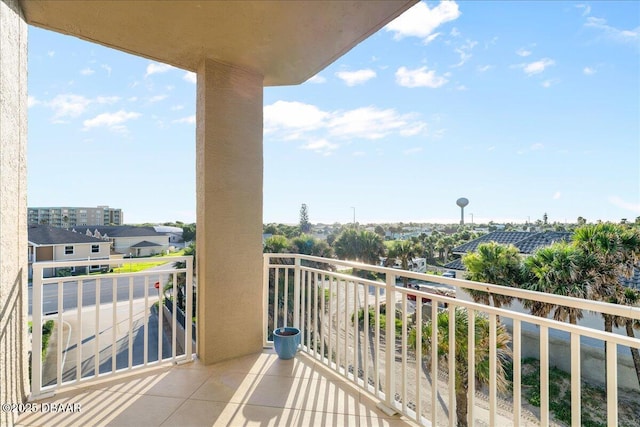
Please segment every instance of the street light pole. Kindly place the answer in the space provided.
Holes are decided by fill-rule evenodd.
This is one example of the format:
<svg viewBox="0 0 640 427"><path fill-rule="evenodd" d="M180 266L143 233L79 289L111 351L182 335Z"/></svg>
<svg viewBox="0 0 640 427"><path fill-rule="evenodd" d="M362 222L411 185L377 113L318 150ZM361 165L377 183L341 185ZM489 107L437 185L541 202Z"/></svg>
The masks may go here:
<svg viewBox="0 0 640 427"><path fill-rule="evenodd" d="M353 219L354 229L356 226L356 220L355 207L351 207L353 210Z"/></svg>

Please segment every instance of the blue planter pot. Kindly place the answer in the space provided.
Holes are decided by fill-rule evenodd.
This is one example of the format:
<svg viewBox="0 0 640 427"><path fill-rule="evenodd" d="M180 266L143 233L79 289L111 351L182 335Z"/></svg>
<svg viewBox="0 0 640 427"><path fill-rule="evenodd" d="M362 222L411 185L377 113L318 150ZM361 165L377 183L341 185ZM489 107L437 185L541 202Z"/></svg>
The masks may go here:
<svg viewBox="0 0 640 427"><path fill-rule="evenodd" d="M288 360L293 358L301 341L301 334L299 328L289 327L282 328L278 328L273 331L273 339L275 351L280 359Z"/></svg>

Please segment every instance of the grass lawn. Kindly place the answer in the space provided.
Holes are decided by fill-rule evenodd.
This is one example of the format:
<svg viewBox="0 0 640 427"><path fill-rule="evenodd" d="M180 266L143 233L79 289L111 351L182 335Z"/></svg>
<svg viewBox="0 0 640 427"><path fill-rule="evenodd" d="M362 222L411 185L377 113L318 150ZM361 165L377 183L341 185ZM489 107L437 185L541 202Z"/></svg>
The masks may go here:
<svg viewBox="0 0 640 427"><path fill-rule="evenodd" d="M125 264L121 267L113 268L113 273L121 273L136 272L145 270L149 268L155 267L167 263L165 262L158 262L136 263L127 264L127 259L124 259ZM184 256L184 249L181 250L171 253L167 255L156 255L153 257L161 257L168 256L173 257Z"/></svg>

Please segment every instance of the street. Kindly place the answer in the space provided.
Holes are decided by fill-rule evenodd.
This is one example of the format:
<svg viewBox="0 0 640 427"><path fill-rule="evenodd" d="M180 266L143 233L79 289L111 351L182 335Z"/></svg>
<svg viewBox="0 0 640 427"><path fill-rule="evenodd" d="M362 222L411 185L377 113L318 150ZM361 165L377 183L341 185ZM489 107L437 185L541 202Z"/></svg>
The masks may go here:
<svg viewBox="0 0 640 427"><path fill-rule="evenodd" d="M121 277L115 278L96 275L82 281L82 307L96 305L96 286L100 291L99 304L113 303L113 285L116 281L116 301L125 301L130 299L130 277ZM133 299L144 298L145 283L148 279L148 297L157 296L167 282L169 275L165 273L152 274L154 269L149 269L141 274L132 277L133 287ZM74 277L65 277L63 282L62 311L72 310L78 307L77 293L78 279ZM43 284L43 302L42 313L45 314L58 312L58 283ZM33 289L29 284L28 291L28 314L32 316ZM160 270L167 271L167 264L154 268ZM158 281L160 289L156 290L154 286Z"/></svg>

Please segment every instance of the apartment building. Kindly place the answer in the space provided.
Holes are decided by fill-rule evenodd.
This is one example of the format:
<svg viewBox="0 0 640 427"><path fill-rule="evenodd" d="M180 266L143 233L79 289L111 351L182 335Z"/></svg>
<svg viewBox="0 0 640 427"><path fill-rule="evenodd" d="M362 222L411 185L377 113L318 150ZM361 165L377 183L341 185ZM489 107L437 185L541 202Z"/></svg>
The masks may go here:
<svg viewBox="0 0 640 427"><path fill-rule="evenodd" d="M119 225L123 225L123 216L122 209L111 208L107 205L94 207L28 207L28 225L38 224L49 225L54 227L67 228L77 226L98 226Z"/></svg>

